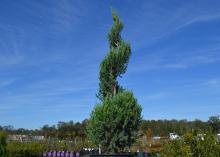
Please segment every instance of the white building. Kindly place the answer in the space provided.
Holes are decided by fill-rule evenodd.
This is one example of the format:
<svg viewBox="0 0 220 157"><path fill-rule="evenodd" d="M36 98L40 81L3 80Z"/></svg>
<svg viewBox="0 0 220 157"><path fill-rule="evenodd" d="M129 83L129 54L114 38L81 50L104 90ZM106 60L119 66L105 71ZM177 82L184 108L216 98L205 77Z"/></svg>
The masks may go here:
<svg viewBox="0 0 220 157"><path fill-rule="evenodd" d="M22 141L20 142L27 141L41 141L45 139L44 136L35 136L21 135L9 135L8 138L9 141Z"/></svg>
<svg viewBox="0 0 220 157"><path fill-rule="evenodd" d="M175 140L180 138L181 137L177 134L175 133L169 133L169 137L171 140Z"/></svg>

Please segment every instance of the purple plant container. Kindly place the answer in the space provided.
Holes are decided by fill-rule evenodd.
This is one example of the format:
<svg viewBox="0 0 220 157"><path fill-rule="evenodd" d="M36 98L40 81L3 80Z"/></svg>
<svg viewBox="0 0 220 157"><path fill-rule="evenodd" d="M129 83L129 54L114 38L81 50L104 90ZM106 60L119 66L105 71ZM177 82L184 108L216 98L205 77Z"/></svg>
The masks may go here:
<svg viewBox="0 0 220 157"><path fill-rule="evenodd" d="M61 153L61 157L65 157L65 152L63 150Z"/></svg>
<svg viewBox="0 0 220 157"><path fill-rule="evenodd" d="M61 157L61 151L58 151L57 153L57 157Z"/></svg>
<svg viewBox="0 0 220 157"><path fill-rule="evenodd" d="M76 157L80 157L80 153L78 152L76 152Z"/></svg>
<svg viewBox="0 0 220 157"><path fill-rule="evenodd" d="M52 152L48 152L47 156L50 157L52 157Z"/></svg>
<svg viewBox="0 0 220 157"><path fill-rule="evenodd" d="M70 152L70 157L75 157L74 154L74 152Z"/></svg>
<svg viewBox="0 0 220 157"><path fill-rule="evenodd" d="M65 153L65 157L69 157L70 153L68 151Z"/></svg>
<svg viewBox="0 0 220 157"><path fill-rule="evenodd" d="M57 152L55 151L53 151L52 156L55 157L57 156Z"/></svg>
<svg viewBox="0 0 220 157"><path fill-rule="evenodd" d="M43 157L47 157L47 152L44 152L43 155Z"/></svg>

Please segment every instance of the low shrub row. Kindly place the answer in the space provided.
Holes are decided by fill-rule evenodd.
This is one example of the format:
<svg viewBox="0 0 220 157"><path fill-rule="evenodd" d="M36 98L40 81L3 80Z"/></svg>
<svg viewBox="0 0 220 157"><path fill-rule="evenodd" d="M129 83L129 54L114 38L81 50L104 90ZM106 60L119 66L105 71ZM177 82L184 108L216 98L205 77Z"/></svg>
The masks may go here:
<svg viewBox="0 0 220 157"><path fill-rule="evenodd" d="M39 156L45 151L47 150L47 145L45 143L39 142L11 142L7 144L7 151L8 157L24 157Z"/></svg>
<svg viewBox="0 0 220 157"><path fill-rule="evenodd" d="M43 152L48 152L45 154L51 154L55 152L58 154L58 152L62 153L60 152L78 152L82 149L82 145L78 143L78 144L73 143L75 142L67 141L52 141L48 142L48 141L37 142L31 141L33 142L8 142L7 145L7 153L8 157L27 157L42 156L43 154ZM58 151L59 149L60 151Z"/></svg>

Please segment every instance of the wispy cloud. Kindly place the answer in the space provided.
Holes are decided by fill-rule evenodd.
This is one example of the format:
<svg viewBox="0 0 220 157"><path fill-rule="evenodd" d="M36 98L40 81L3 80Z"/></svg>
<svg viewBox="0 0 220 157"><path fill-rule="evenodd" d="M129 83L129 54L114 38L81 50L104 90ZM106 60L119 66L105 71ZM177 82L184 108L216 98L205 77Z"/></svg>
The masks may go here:
<svg viewBox="0 0 220 157"><path fill-rule="evenodd" d="M157 52L153 52L146 55L140 57L138 61L139 62L132 63L136 65L131 65L129 72L133 73L137 72L141 72L155 70L177 69L185 69L198 66L205 65L209 65L213 64L220 63L220 57L219 53L220 49L218 46L215 48L209 48L201 50L184 50L186 51L181 50L177 53L168 53L171 51L175 51L177 50L172 50L166 49L168 50L162 50Z"/></svg>
<svg viewBox="0 0 220 157"><path fill-rule="evenodd" d="M194 2L184 3L180 2L176 3L172 3L168 8L160 6L166 5L163 1L155 1L151 3L147 2L142 3L140 7L135 10L135 13L131 12L125 14L129 14L129 21L126 21L131 36L133 41L132 41L135 51L147 46L154 44L162 40L166 40L166 37L170 36L183 29L194 24L199 23L210 22L220 18L220 10L216 7L210 7L206 4ZM141 25L138 24L141 23Z"/></svg>
<svg viewBox="0 0 220 157"><path fill-rule="evenodd" d="M80 1L76 1L72 2L64 0L60 0L62 1L54 1L53 3L47 2L41 3L37 1L33 2L25 1L27 2L23 3L19 4L19 5L22 10L22 11L26 12L32 16L32 17L29 18L29 22L35 23L36 25L34 26L45 26L45 28L47 28L52 29L57 31L66 32L73 31L74 29L78 29L79 24L79 20L83 17L85 12L86 12L86 4ZM46 19L49 24L47 27L44 23L45 19ZM30 19L32 18L36 19L34 20ZM51 31L47 33L52 33L52 31Z"/></svg>
<svg viewBox="0 0 220 157"><path fill-rule="evenodd" d="M0 78L0 88L10 85L15 82L16 79L10 79L6 78L8 79L2 80Z"/></svg>
<svg viewBox="0 0 220 157"><path fill-rule="evenodd" d="M210 79L205 82L205 86L206 84L207 86L213 88L211 89L216 89L220 91L220 78L212 78L214 79Z"/></svg>
<svg viewBox="0 0 220 157"><path fill-rule="evenodd" d="M155 93L144 96L142 96L142 100L147 101L154 100L158 100L165 99L171 96L172 95L171 92L157 92L159 93Z"/></svg>
<svg viewBox="0 0 220 157"><path fill-rule="evenodd" d="M190 20L187 21L181 25L178 26L174 29L177 30L178 30L191 25L199 22L208 22L216 19L220 19L220 12L218 13L207 15L199 16L195 17Z"/></svg>
<svg viewBox="0 0 220 157"><path fill-rule="evenodd" d="M169 30L169 29L165 31L159 35L155 36L152 40L153 43L158 41L168 36L169 36L178 31L185 28L197 23L202 22L209 22L213 20L220 19L220 13L215 13L217 14L206 15L200 16L200 15L193 17L191 17L192 19L189 18L188 20L184 21L184 20L177 25L174 22L173 28Z"/></svg>
<svg viewBox="0 0 220 157"><path fill-rule="evenodd" d="M212 79L207 82L207 83L211 85L220 85L220 79Z"/></svg>
<svg viewBox="0 0 220 157"><path fill-rule="evenodd" d="M176 63L168 63L161 66L161 68L176 69L182 69L189 68L193 66L208 64L212 64L215 63L220 62L220 56L207 55L201 56L203 55L194 55L196 56L193 56L186 58L181 59L177 59Z"/></svg>
<svg viewBox="0 0 220 157"><path fill-rule="evenodd" d="M15 65L21 62L22 61L22 57L21 56L13 55L1 55L0 58L0 66L3 67L1 66Z"/></svg>
<svg viewBox="0 0 220 157"><path fill-rule="evenodd" d="M20 51L20 43L17 42L17 40L13 34L9 33L8 32L8 36L3 40L0 40L1 47L0 54L0 68L3 67L12 65L16 65L22 62L23 61L23 57Z"/></svg>

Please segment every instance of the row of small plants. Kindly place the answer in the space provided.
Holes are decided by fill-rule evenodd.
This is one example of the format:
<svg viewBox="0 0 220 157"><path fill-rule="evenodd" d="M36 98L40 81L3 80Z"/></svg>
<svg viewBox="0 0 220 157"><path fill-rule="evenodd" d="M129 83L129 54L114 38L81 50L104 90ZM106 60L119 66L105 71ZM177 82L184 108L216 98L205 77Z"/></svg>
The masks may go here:
<svg viewBox="0 0 220 157"><path fill-rule="evenodd" d="M73 141L61 141L57 140L49 141L23 141L25 142L16 141L10 142L10 141L6 143L6 134L2 132L0 132L0 157L27 157L42 156L43 152L56 151L70 151L74 152L79 151L83 148L86 147L92 147L91 143L85 140L83 141L79 141L76 143Z"/></svg>
<svg viewBox="0 0 220 157"><path fill-rule="evenodd" d="M7 145L7 153L8 157L24 157L39 156L47 149L47 145L45 143L39 142L9 142Z"/></svg>
<svg viewBox="0 0 220 157"><path fill-rule="evenodd" d="M31 141L33 142L11 142L7 143L7 151L8 157L26 157L35 156L39 156L43 154L43 152L56 151L70 151L74 152L82 150L83 147L88 146L88 143L86 143L83 141L76 144L74 142L68 141L51 141L37 142Z"/></svg>

